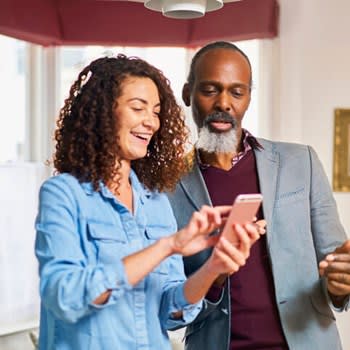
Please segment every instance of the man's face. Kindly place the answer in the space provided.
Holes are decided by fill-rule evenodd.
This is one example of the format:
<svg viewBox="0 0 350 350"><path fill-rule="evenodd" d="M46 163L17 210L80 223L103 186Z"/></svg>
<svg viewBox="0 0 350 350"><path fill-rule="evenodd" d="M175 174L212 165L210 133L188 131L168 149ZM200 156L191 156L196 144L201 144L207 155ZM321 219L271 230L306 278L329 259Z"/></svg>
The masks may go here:
<svg viewBox="0 0 350 350"><path fill-rule="evenodd" d="M195 79L191 92L188 85L184 87L183 94L184 101L188 106L191 105L194 120L199 130L206 129L207 134L214 134L223 137L234 134L240 137L241 133L241 123L250 102L251 69L247 61L239 52L228 49L214 49L203 54L198 60L195 67Z"/></svg>

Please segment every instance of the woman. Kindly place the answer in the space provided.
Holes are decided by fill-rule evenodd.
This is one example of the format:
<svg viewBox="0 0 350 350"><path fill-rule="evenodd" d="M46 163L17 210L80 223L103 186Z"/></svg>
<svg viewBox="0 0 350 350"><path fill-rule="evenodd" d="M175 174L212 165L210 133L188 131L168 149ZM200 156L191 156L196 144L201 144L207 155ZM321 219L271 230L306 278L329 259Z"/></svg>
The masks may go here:
<svg viewBox="0 0 350 350"><path fill-rule="evenodd" d="M69 97L61 110L55 135L56 147L54 165L58 174L45 182L41 189L37 222L36 254L39 261L40 275L41 312L39 349L82 349L122 349L171 349L166 330L184 325L194 319L201 307L201 299L220 273L232 273L245 263L251 244L259 235L253 226L235 228L241 244L238 248L219 236L207 236L222 224L222 215L227 214L230 207L204 208L194 214L186 227L176 233L176 224L167 198L162 192L173 188L185 169L183 159L186 131L183 119L168 82L161 72L142 60L119 55L114 58L103 58L95 60L82 71L71 88ZM215 253L201 269L186 281L180 255L190 255L215 244Z"/></svg>

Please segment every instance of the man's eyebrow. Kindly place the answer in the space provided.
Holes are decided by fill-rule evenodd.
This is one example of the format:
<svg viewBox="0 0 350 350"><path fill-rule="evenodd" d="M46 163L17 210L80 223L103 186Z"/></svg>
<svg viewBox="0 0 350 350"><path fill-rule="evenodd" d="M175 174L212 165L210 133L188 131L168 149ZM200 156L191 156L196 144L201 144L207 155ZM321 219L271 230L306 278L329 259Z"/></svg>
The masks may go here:
<svg viewBox="0 0 350 350"><path fill-rule="evenodd" d="M221 83L217 81L211 80L202 80L204 81L200 81L199 84L202 85L221 85Z"/></svg>
<svg viewBox="0 0 350 350"><path fill-rule="evenodd" d="M249 84L241 83L235 83L231 85L234 87L249 88L250 88L250 85Z"/></svg>
<svg viewBox="0 0 350 350"><path fill-rule="evenodd" d="M224 84L220 83L222 82L211 80L204 80L200 82L199 83L200 86L208 85L219 86L223 86ZM234 82L229 86L232 88L244 88L249 89L250 87L250 85L248 84L238 82Z"/></svg>

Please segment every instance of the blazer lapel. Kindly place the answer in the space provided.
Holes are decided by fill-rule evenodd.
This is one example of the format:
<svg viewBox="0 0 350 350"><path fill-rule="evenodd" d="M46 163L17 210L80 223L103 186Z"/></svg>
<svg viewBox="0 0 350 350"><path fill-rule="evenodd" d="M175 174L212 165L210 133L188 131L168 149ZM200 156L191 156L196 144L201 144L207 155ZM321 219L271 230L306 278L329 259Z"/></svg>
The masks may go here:
<svg viewBox="0 0 350 350"><path fill-rule="evenodd" d="M206 186L197 162L195 162L192 171L180 181L180 185L185 193L189 201L194 207L198 211L202 205L212 205ZM208 248L192 256L184 257L185 267L185 272L187 276L191 275L194 272L201 267L210 256L213 248Z"/></svg>
<svg viewBox="0 0 350 350"><path fill-rule="evenodd" d="M272 223L273 213L276 191L277 181L279 165L279 155L273 148L273 144L265 140L258 139L259 143L263 146L263 149L254 151L256 158L258 175L259 177L260 189L263 196L263 210L265 219L267 222L267 228L271 227ZM268 242L270 242L272 230L267 230L270 232L267 236Z"/></svg>
<svg viewBox="0 0 350 350"><path fill-rule="evenodd" d="M198 165L195 161L193 169L188 175L181 180L180 184L189 199L196 209L196 211L200 209L202 205L207 205L212 206L212 204L203 178Z"/></svg>

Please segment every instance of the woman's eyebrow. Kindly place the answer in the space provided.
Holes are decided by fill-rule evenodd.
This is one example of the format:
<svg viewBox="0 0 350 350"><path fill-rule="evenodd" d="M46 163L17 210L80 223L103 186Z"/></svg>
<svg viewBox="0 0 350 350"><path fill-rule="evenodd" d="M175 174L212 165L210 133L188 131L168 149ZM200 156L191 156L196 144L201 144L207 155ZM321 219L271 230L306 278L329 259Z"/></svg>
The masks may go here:
<svg viewBox="0 0 350 350"><path fill-rule="evenodd" d="M126 101L128 102L138 101L144 104L148 104L148 101L139 97L134 97L129 99Z"/></svg>
<svg viewBox="0 0 350 350"><path fill-rule="evenodd" d="M138 101L145 105L148 105L149 103L148 101L142 98L138 97L134 97L127 100L127 102L129 102ZM155 107L153 108L160 107L161 105L161 103L159 102L153 106Z"/></svg>

